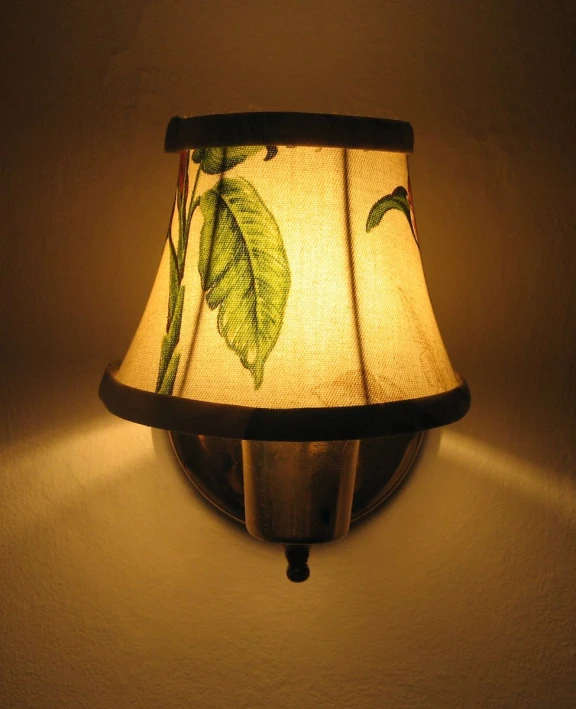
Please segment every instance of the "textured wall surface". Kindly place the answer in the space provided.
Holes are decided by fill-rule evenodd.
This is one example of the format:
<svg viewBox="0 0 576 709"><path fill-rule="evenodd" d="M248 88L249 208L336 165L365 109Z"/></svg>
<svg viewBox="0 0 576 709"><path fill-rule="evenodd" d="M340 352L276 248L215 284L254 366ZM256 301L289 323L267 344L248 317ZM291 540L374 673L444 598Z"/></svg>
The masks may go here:
<svg viewBox="0 0 576 709"><path fill-rule="evenodd" d="M5 709L153 708L236 709L572 709L576 704L576 463L574 391L576 387L575 100L570 68L575 62L573 2L525 0L290 0L113 0L19 0L0 9L2 46L0 309L2 322L0 512L0 708ZM299 588L285 582L280 552L251 540L207 509L186 486L159 433L109 417L95 397L104 364L124 353L142 310L161 251L176 172L175 157L162 154L163 133L169 116L236 110L302 110L396 117L412 121L417 135L412 174L424 259L433 301L451 359L470 381L475 403L467 419L430 438L414 475L385 511L337 545L313 551L313 579Z"/></svg>

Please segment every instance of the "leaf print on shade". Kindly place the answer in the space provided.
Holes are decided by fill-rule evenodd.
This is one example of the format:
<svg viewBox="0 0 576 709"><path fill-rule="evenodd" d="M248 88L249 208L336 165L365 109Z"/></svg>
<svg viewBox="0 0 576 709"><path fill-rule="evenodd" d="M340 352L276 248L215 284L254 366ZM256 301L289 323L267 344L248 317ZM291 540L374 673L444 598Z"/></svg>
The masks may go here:
<svg viewBox="0 0 576 709"><path fill-rule="evenodd" d="M173 311L168 330L163 337L161 345L161 353L158 376L156 386L156 393L171 394L178 367L180 357L180 353L175 350L179 342L184 300L185 289L185 285L178 286L176 303Z"/></svg>
<svg viewBox="0 0 576 709"><path fill-rule="evenodd" d="M361 401L363 397L362 374L359 370L349 370L330 382L330 397L326 397L326 390L320 387L313 389L312 393L323 407L329 407L334 406L334 395L336 399L345 400L350 398L350 393L356 390ZM364 375L370 395L370 403L381 403L395 399L406 399L410 396L393 381L384 377L374 375L369 371L365 371Z"/></svg>
<svg viewBox="0 0 576 709"><path fill-rule="evenodd" d="M214 187L203 194L199 202L204 219L200 240L199 271L207 305L213 310L219 308L217 323L219 332L230 349L236 353L242 364L252 375L256 390L262 385L265 363L279 337L291 282L289 265L278 225L255 189L246 179L240 178L222 178Z"/></svg>
<svg viewBox="0 0 576 709"><path fill-rule="evenodd" d="M266 146L266 150L267 150L265 158L264 156L264 161L269 161L275 157L278 153L278 147L276 146Z"/></svg>
<svg viewBox="0 0 576 709"><path fill-rule="evenodd" d="M181 354L177 349L180 339L185 290L183 280L186 262L187 245L192 217L197 205L195 197L200 169L197 170L189 201L189 150L180 153L180 161L175 202L167 234L167 240L169 248L169 282L168 309L165 334L162 339L159 366L155 392L168 395L172 394ZM176 212L178 231L178 242L174 243L172 231L172 223Z"/></svg>
<svg viewBox="0 0 576 709"><path fill-rule="evenodd" d="M200 165L202 169L206 174L213 175L220 174L233 168L237 165L243 162L248 158L264 150L264 146L242 146L240 147L214 148L199 148L195 150L192 155L193 162Z"/></svg>
<svg viewBox="0 0 576 709"><path fill-rule="evenodd" d="M379 225L384 215L389 211L393 209L397 209L403 213L408 221L413 236L418 246L418 242L412 220L410 205L408 198L408 192L404 186L399 186L394 189L392 193L381 198L373 205L368 216L366 224L366 231L367 233Z"/></svg>

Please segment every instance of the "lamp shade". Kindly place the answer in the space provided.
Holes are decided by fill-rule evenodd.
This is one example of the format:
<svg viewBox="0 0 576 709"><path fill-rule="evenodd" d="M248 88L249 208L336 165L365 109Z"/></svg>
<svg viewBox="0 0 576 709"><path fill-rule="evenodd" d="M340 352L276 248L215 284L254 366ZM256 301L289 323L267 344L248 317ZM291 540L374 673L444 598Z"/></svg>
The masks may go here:
<svg viewBox="0 0 576 709"><path fill-rule="evenodd" d="M123 363L109 367L101 383L101 399L114 414L151 426L190 433L260 440L337 440L410 432L445 424L464 416L470 402L466 383L454 372L446 352L432 310L423 273L408 173L407 154L413 146L410 124L386 120L304 114L254 113L172 120L166 138L166 149L180 153L176 195L160 265L145 311Z"/></svg>

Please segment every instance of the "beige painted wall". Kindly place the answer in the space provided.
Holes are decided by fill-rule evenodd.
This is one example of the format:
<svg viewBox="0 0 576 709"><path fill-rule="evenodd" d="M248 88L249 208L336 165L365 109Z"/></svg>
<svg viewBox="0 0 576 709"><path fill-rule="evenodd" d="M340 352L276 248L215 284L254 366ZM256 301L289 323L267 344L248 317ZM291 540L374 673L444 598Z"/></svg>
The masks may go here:
<svg viewBox="0 0 576 709"><path fill-rule="evenodd" d="M574 100L573 80L575 13L572 3L519 0L283 0L147 0L19 0L0 9L3 40L0 179L3 229L0 255L2 442L0 473L0 708L8 709L113 709L117 707L219 709L573 709L576 704L576 611L575 338L576 294ZM475 405L467 420L431 438L411 480L384 513L337 545L314 551L312 580L298 588L285 582L279 552L248 539L205 507L188 489L166 449L164 436L108 416L95 397L98 379L106 363L123 352L135 327L159 258L175 177L174 157L161 154L164 127L170 115L255 109L335 112L404 118L413 122L417 138L412 170L424 259L437 315L453 360L472 385Z"/></svg>

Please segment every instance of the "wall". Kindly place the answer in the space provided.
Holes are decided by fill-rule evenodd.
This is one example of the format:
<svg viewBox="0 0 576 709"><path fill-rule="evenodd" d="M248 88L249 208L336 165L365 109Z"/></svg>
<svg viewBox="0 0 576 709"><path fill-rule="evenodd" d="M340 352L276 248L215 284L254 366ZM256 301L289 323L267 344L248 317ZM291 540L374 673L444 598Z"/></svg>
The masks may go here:
<svg viewBox="0 0 576 709"><path fill-rule="evenodd" d="M1 8L3 41L0 181L3 201L0 277L2 312L0 531L0 706L4 709L218 708L457 709L572 709L576 704L576 495L574 430L576 262L574 242L575 102L569 67L574 63L575 6L560 0L433 0L232 1L116 0L21 0ZM475 400L468 418L431 438L415 473L386 510L338 545L313 551L313 578L300 588L284 582L280 553L250 539L206 508L188 488L167 450L164 436L109 416L95 398L104 364L123 353L134 330L159 258L175 177L175 160L160 150L169 116L235 110L303 110L397 117L412 121L417 135L412 168L423 254L437 316L454 363L469 379Z"/></svg>

